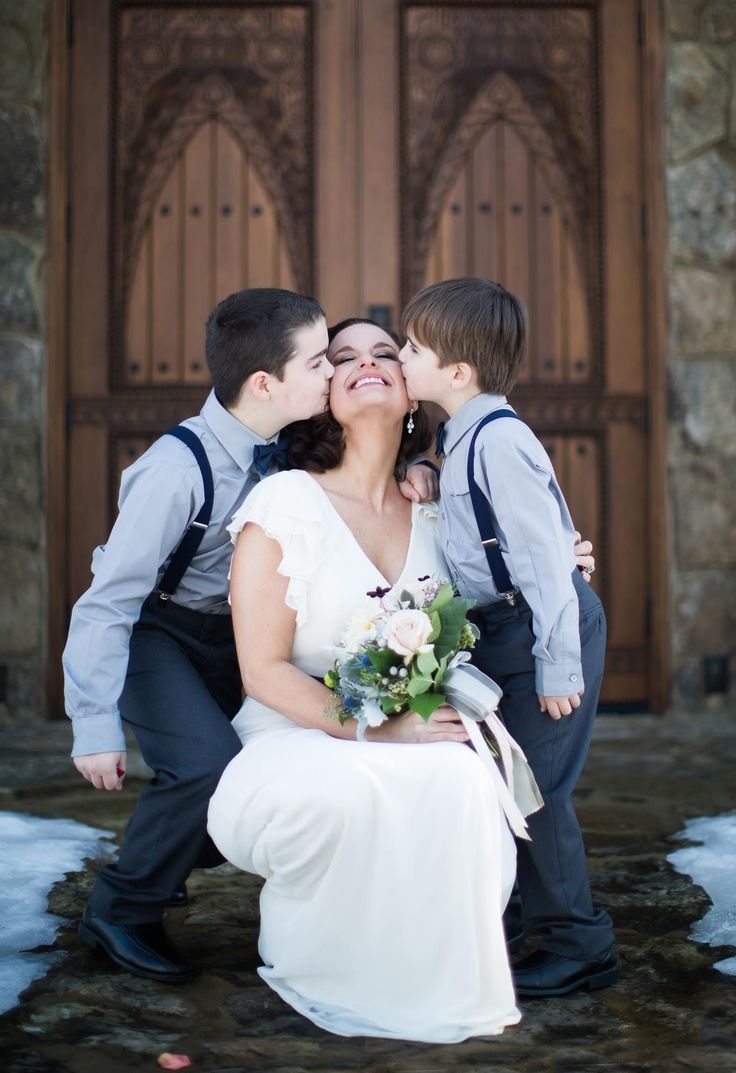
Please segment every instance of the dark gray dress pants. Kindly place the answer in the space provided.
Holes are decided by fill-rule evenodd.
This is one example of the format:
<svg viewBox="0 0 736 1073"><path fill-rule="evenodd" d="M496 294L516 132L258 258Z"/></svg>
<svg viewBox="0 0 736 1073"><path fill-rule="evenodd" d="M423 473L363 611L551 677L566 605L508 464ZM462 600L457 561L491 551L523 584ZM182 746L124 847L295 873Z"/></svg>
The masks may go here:
<svg viewBox="0 0 736 1073"><path fill-rule="evenodd" d="M120 705L122 719L134 733L144 759L154 773L136 804L118 860L100 870L90 898L91 911L112 923L143 923L160 920L166 900L186 879L193 867L213 867L223 860L206 833L206 818L209 800L225 767L242 746L230 723L241 704L241 687L230 616L208 615L152 599L147 602L132 633L128 671Z"/></svg>
<svg viewBox="0 0 736 1073"><path fill-rule="evenodd" d="M582 661L585 690L578 709L556 721L540 711L536 691L531 610L522 597L515 607L495 605L472 610L470 616L482 631L471 661L498 683L504 693L499 711L507 728L525 752L546 804L543 809L528 818L530 842L518 841L518 899L513 899L506 917L509 934L515 931L514 913L519 913L524 930L541 936L541 948L578 960L590 960L607 949L613 941L612 921L606 911L593 905L588 881L583 840L571 798L587 755L603 676L607 624L600 599L575 570L574 581L579 600Z"/></svg>

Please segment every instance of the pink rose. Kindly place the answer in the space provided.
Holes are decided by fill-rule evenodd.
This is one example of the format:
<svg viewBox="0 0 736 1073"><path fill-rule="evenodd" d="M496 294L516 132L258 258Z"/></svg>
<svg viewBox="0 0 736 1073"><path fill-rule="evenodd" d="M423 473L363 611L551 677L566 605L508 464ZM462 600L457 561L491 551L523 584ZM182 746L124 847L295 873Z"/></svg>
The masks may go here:
<svg viewBox="0 0 736 1073"><path fill-rule="evenodd" d="M407 610L396 611L391 617L385 628L384 637L388 648L404 658L407 664L415 654L428 648L427 642L433 628L430 618L421 610Z"/></svg>

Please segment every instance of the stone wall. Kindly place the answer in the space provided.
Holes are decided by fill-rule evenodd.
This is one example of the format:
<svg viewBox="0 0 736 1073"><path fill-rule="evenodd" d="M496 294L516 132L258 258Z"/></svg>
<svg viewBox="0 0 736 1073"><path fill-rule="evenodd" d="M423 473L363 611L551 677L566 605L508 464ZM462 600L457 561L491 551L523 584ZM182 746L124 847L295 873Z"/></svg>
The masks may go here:
<svg viewBox="0 0 736 1073"><path fill-rule="evenodd" d="M732 0L667 0L667 186L669 217L669 484L672 522L671 545L672 583L673 701L685 706L702 698L704 657L725 657L730 660L731 694L736 695L736 326L736 3Z"/></svg>
<svg viewBox="0 0 736 1073"><path fill-rule="evenodd" d="M44 383L46 350L44 340L46 225L45 194L46 138L47 0L0 0L0 723L10 720L27 722L42 717L46 603L44 453L45 398Z"/></svg>

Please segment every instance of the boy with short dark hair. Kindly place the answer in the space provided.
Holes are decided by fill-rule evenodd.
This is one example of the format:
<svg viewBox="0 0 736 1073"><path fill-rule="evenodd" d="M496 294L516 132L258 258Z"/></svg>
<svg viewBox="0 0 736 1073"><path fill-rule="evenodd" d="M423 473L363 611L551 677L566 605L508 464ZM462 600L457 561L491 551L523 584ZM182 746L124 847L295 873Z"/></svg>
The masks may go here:
<svg viewBox="0 0 736 1073"><path fill-rule="evenodd" d="M282 289L261 288L241 291L225 299L212 312L206 324L206 354L214 386L200 413L156 441L122 476L118 516L107 543L93 553L93 583L74 608L64 657L66 709L74 724L74 765L97 789L121 790L127 756L121 718L136 735L143 757L155 774L138 799L118 861L101 869L79 928L82 938L137 975L174 983L192 978L194 970L174 948L160 923L165 906L186 904L185 880L193 867L210 867L223 861L206 834L207 805L225 767L242 746L229 722L241 706L242 694L228 600L228 572L232 549L227 525L252 486L269 471L286 465L287 444L278 438L285 425L321 413L327 405L332 368L326 357L328 342L324 313L314 300Z"/></svg>
<svg viewBox="0 0 736 1073"><path fill-rule="evenodd" d="M586 870L584 844L570 798L587 754L603 673L606 625L602 604L575 568L573 523L550 461L540 442L508 405L505 396L515 384L526 350L527 316L522 302L498 284L484 279L464 278L435 283L411 299L401 318L407 342L401 353L410 398L438 403L450 416L438 434L438 453L445 453L441 479L441 517L445 553L460 591L477 602L472 615L481 632L473 661L502 687L501 715L529 760L545 800L545 808L528 818L531 841L518 844L518 880L523 928L540 937L540 948L517 963L513 970L518 994L545 996L610 985L616 978L612 925L607 912L593 907Z"/></svg>

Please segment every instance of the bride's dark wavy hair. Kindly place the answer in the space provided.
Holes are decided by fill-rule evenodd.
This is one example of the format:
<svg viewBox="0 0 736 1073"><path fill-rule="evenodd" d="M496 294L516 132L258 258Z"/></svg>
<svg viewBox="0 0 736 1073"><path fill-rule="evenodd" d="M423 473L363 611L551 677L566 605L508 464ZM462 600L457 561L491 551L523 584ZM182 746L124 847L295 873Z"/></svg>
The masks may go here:
<svg viewBox="0 0 736 1073"><path fill-rule="evenodd" d="M290 438L289 463L291 468L308 470L323 473L337 466L342 459L345 448L343 428L329 410L322 415L290 424L287 430ZM409 459L426 450L431 442L429 421L420 404L414 415L414 429L411 434L406 431L406 421L402 425L402 434L397 456L396 469L399 476L403 477ZM401 340L397 334L368 318L348 318L328 328L328 337L330 342L344 329L353 325L366 324L372 325L384 331L401 347Z"/></svg>

